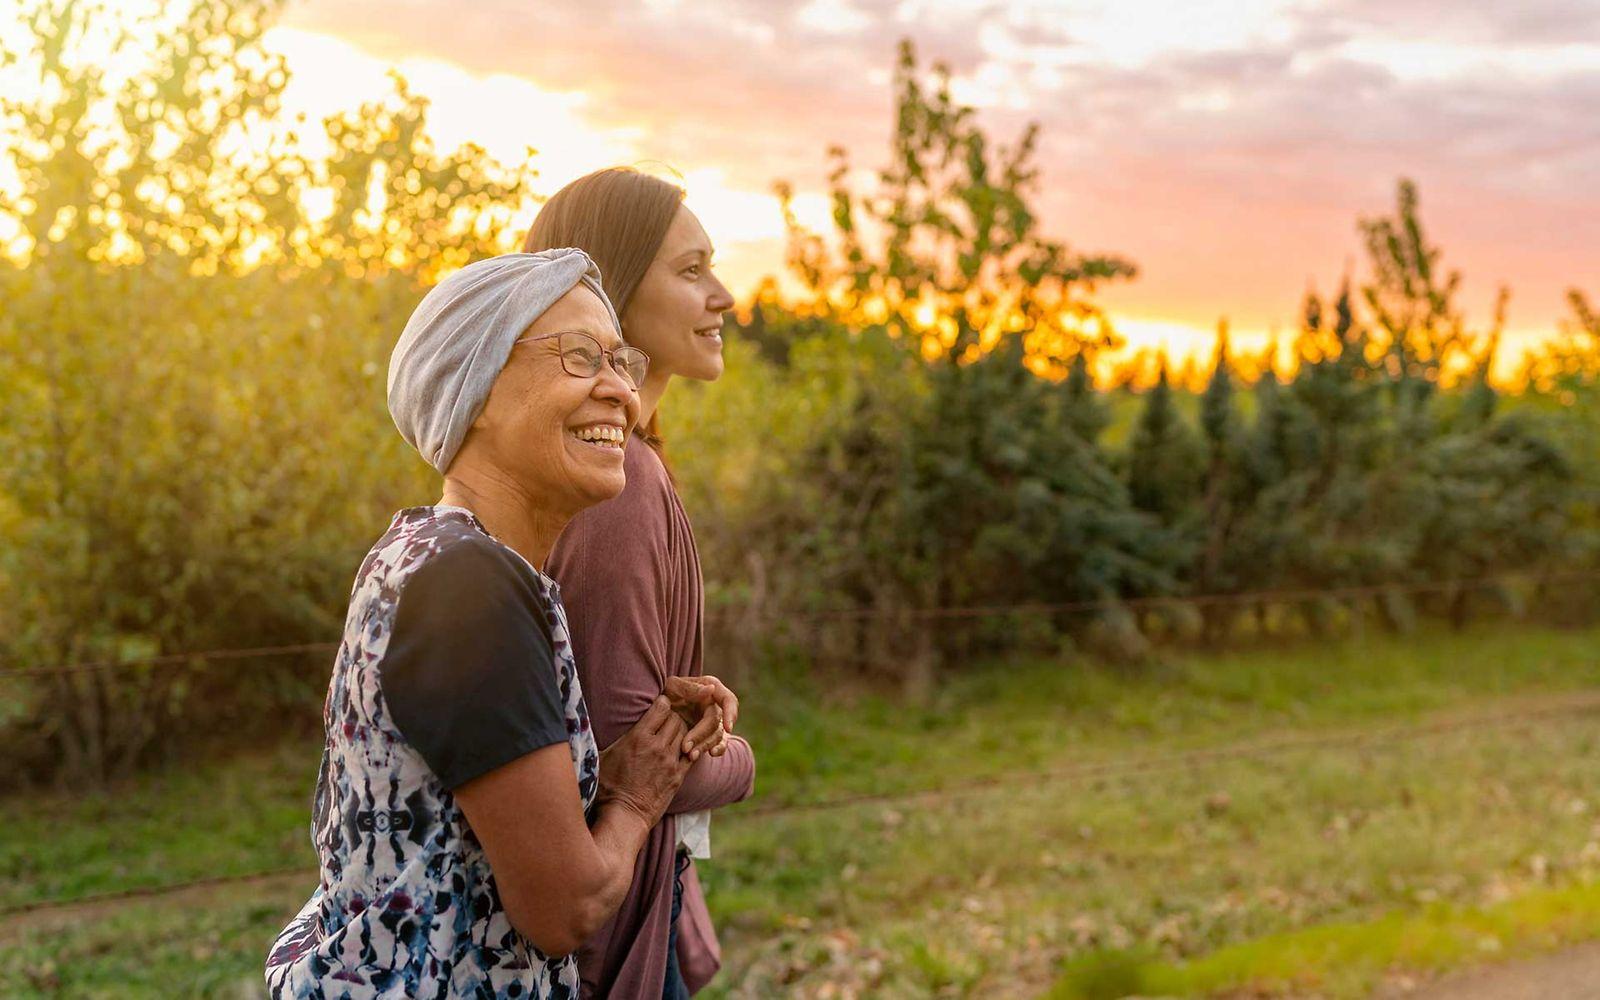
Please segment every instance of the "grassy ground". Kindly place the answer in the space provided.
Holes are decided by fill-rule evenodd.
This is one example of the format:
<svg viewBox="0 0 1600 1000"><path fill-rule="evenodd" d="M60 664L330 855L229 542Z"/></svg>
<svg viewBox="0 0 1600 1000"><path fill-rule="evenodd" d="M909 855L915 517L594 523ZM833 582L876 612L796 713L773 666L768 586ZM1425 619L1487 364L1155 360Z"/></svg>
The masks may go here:
<svg viewBox="0 0 1600 1000"><path fill-rule="evenodd" d="M1131 776L1071 777L1070 769L1278 736L1348 730L1537 705L1600 684L1599 631L1560 632L1499 626L1469 633L1178 658L1167 668L1134 675L1046 661L993 663L947 685L934 705L916 711L873 696L826 694L796 675L767 677L747 695L746 729L760 755L759 799L718 819L715 858L701 869L722 930L727 967L712 993L736 997L961 995L1107 997L1151 984L1180 995L1253 986L1358 997L1396 964L1432 969L1499 952L1600 932L1593 896L1600 881L1600 774L1592 765L1599 740L1593 714L1451 729L1406 742L1295 749ZM0 905L305 863L313 750L289 746L197 771L156 775L104 797L13 799L0 832ZM255 996L264 945L310 889L309 875L0 925L0 996ZM756 808L944 786L945 796L762 815ZM1392 921L1458 945L1396 950ZM1008 782L974 790L965 786L990 775Z"/></svg>
<svg viewBox="0 0 1600 1000"><path fill-rule="evenodd" d="M1165 961L1148 948L1091 952L1067 962L1066 972L1049 995L1050 1000L1087 1000L1106 995L1189 996L1225 991L1271 992L1314 991L1318 994L1364 994L1390 970L1432 972L1516 952L1600 938L1600 882L1550 889L1536 889L1500 903L1474 906L1433 902L1414 912L1396 912L1368 922L1332 923L1289 931L1226 947L1191 960Z"/></svg>

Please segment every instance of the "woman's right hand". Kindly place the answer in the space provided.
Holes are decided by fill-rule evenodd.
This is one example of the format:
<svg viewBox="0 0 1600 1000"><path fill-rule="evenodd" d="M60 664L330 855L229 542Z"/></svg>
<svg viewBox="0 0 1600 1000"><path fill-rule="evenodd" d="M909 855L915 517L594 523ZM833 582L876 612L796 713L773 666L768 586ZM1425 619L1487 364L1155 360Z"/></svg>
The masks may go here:
<svg viewBox="0 0 1600 1000"><path fill-rule="evenodd" d="M673 708L690 727L684 749L694 761L704 752L712 756L720 756L727 750L728 738L738 714L738 697L716 677L702 676L669 676L666 680L663 693L667 696Z"/></svg>
<svg viewBox="0 0 1600 1000"><path fill-rule="evenodd" d="M691 762L682 752L682 744L688 728L665 696L658 696L636 724L602 753L600 759L598 796L600 800L619 803L634 812L651 827L658 822L683 781Z"/></svg>

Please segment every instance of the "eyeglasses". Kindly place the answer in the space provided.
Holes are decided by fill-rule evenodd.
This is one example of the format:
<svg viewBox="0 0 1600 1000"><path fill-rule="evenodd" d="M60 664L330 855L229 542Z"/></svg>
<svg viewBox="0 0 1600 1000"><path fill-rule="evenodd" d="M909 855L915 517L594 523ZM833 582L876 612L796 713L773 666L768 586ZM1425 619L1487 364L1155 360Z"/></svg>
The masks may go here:
<svg viewBox="0 0 1600 1000"><path fill-rule="evenodd" d="M570 331L519 338L514 344L557 338L562 366L569 375L584 378L592 377L600 373L602 362L608 362L614 371L634 390L640 389L648 371L649 356L640 349L626 345L607 351L595 338L580 332Z"/></svg>

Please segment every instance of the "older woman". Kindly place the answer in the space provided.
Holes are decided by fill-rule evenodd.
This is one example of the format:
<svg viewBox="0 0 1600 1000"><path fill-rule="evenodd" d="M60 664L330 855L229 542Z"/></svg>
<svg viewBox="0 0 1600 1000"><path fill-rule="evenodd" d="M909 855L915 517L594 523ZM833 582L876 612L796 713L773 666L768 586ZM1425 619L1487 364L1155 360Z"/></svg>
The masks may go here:
<svg viewBox="0 0 1600 1000"><path fill-rule="evenodd" d="M357 576L325 706L325 748L315 796L312 832L321 867L320 886L270 950L265 975L274 997L576 997L580 982L572 951L608 920L629 890L636 856L704 746L721 746L720 720L707 711L692 732L665 696L602 755L592 734L558 589L540 570L562 526L578 511L620 493L625 483L622 443L636 422L648 358L625 345L591 259L572 249L498 257L468 265L432 289L411 318L390 360L389 405L399 430L445 478L441 502L400 511L366 557Z"/></svg>

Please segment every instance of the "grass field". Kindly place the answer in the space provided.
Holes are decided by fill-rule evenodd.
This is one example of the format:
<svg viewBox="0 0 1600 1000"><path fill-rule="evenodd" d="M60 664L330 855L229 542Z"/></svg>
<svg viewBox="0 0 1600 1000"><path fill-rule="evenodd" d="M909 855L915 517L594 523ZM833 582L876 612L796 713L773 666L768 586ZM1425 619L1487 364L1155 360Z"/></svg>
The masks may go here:
<svg viewBox="0 0 1600 1000"><path fill-rule="evenodd" d="M1071 663L1010 661L986 664L945 686L932 706L916 710L868 694L836 692L790 671L763 678L747 693L744 729L759 751L758 799L718 818L714 859L702 868L728 962L713 996L1116 996L1136 991L1191 995L1238 989L1358 997L1397 967L1428 971L1600 934L1600 710L1506 717L1571 704L1578 692L1600 688L1600 633L1501 626L1469 632L1174 658L1167 667L1131 674ZM0 836L0 906L311 863L307 832L315 748L289 746L143 780L100 798L12 798ZM0 925L0 996L257 996L264 945L311 888L309 873L85 910L20 915ZM1419 722L1446 723L1407 739L1345 739ZM841 797L942 788L942 793L814 808ZM1190 751L1241 744L1254 753L1185 759Z"/></svg>

